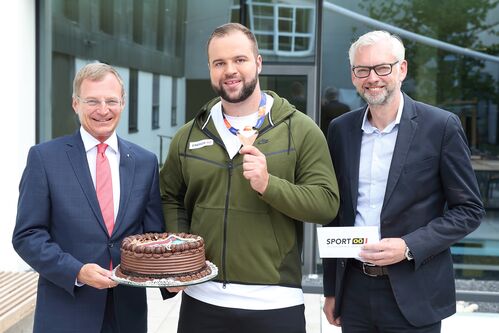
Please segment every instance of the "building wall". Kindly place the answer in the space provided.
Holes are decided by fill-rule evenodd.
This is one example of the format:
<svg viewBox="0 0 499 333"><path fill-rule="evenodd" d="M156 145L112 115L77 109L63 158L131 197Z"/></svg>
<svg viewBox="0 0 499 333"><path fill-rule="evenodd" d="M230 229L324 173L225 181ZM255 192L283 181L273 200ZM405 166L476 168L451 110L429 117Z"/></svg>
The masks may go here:
<svg viewBox="0 0 499 333"><path fill-rule="evenodd" d="M15 224L18 187L22 172L24 168L29 147L35 143L36 126L35 119L35 1L29 0L20 0L16 1L0 1L0 39L2 43L2 51L0 57L3 68L3 73L0 85L3 121L0 137L2 144L2 154L4 155L0 174L1 193L0 214L0 271L12 271L23 270L28 267L17 255L12 248L11 243L12 232Z"/></svg>

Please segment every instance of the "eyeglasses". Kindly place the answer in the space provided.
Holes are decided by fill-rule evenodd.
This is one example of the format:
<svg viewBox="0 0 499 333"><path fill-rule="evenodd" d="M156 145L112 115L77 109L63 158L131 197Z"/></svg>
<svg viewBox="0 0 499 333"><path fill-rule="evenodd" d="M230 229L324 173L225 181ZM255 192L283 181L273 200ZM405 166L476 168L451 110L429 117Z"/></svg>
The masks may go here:
<svg viewBox="0 0 499 333"><path fill-rule="evenodd" d="M121 105L121 100L113 98L111 99L100 100L91 98L89 99L83 99L79 97L77 97L78 100L90 107L94 107L101 106L103 102L107 107L111 108L115 108Z"/></svg>
<svg viewBox="0 0 499 333"><path fill-rule="evenodd" d="M353 66L352 69L353 74L358 78L365 78L369 76L372 69L379 76L386 76L392 73L392 69L395 64L399 63L399 60L395 61L397 62L392 63L375 65L376 66Z"/></svg>

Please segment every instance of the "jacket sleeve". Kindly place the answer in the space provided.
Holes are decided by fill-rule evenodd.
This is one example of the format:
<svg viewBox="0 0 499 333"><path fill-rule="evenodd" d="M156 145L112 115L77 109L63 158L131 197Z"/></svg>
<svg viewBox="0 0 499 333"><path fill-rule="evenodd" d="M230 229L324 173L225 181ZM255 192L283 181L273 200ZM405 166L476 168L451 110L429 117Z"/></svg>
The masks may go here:
<svg viewBox="0 0 499 333"><path fill-rule="evenodd" d="M33 146L28 155L27 165L21 179L16 223L13 234L12 242L14 248L21 258L42 276L74 296L75 283L77 275L83 264L70 254L62 250L58 244L54 242L50 233L51 225L51 203L49 186L42 159L38 150Z"/></svg>
<svg viewBox="0 0 499 333"><path fill-rule="evenodd" d="M296 172L294 184L287 180L270 175L268 187L261 198L275 208L290 217L297 220L323 224L330 222L336 216L339 205L339 192L334 170L325 138L318 126L310 118L300 113L297 117L292 117L291 125L292 140L296 148L297 160L295 168Z"/></svg>
<svg viewBox="0 0 499 333"><path fill-rule="evenodd" d="M182 166L180 154L180 139L181 135L177 134L172 140L166 161L160 172L160 188L163 211L167 232L189 232L189 219L184 202L186 187L182 173Z"/></svg>
<svg viewBox="0 0 499 333"><path fill-rule="evenodd" d="M446 123L440 157L440 178L447 205L447 209L442 216L434 219L424 226L402 237L405 241L413 254L416 269L427 259L448 248L457 241L461 239L478 227L484 214L484 209L482 204L475 174L470 161L470 153L462 127L456 115L450 115Z"/></svg>

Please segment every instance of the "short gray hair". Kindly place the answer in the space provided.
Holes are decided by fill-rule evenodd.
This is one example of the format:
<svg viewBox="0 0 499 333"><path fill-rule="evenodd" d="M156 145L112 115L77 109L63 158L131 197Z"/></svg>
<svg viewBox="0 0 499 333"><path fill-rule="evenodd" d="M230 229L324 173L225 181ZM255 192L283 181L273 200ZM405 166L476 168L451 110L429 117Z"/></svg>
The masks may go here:
<svg viewBox="0 0 499 333"><path fill-rule="evenodd" d="M401 61L405 59L405 48L402 41L398 36L385 31L378 30L369 32L359 37L351 46L349 50L349 55L350 65L353 66L354 57L357 51L360 47L373 45L383 40L387 40L391 43L392 47L392 52L396 59L396 60Z"/></svg>
<svg viewBox="0 0 499 333"><path fill-rule="evenodd" d="M74 79L73 84L73 98L79 97L82 82L86 79L93 81L99 81L103 79L107 74L113 74L118 81L121 87L121 98L125 98L125 92L123 80L115 68L109 65L99 62L91 63L86 65L78 71Z"/></svg>

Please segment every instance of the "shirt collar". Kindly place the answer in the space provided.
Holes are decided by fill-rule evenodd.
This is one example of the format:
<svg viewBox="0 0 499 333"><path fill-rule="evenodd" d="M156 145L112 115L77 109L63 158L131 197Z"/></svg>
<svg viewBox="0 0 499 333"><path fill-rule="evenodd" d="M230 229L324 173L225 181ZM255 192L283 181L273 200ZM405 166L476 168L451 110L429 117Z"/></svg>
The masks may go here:
<svg viewBox="0 0 499 333"><path fill-rule="evenodd" d="M392 131L396 125L399 125L400 123L401 118L404 105L404 97L401 91L400 93L401 97L399 107L398 107L396 119L380 132L383 133L388 133ZM366 133L370 134L374 132L379 130L373 126L371 124L368 119L369 109L368 107L364 115L362 124L361 129Z"/></svg>
<svg viewBox="0 0 499 333"><path fill-rule="evenodd" d="M85 149L87 153L96 146L101 142L98 140L89 133L81 126L80 129L80 133ZM116 153L118 153L118 144L116 132L114 131L110 137L103 143L105 143Z"/></svg>

